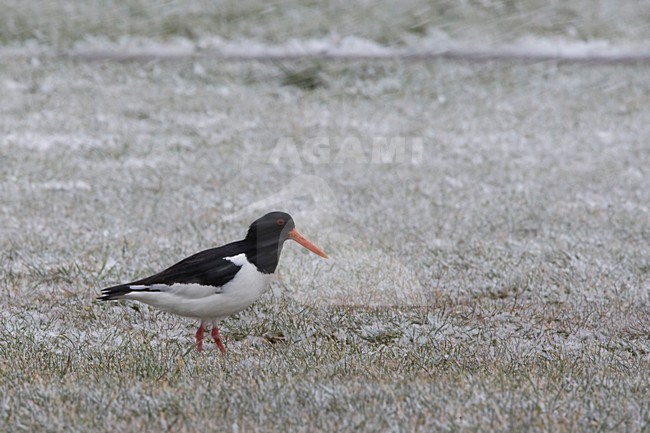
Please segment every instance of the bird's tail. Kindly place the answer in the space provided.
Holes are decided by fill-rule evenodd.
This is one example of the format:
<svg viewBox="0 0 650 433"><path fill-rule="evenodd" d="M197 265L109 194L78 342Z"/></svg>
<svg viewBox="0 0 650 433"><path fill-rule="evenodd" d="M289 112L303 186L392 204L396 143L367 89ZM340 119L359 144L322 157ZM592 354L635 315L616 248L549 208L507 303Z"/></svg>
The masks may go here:
<svg viewBox="0 0 650 433"><path fill-rule="evenodd" d="M128 284L122 284L124 285L119 285L106 288L101 291L102 295L96 299L104 301L113 300L117 300L123 298L127 294L133 291Z"/></svg>

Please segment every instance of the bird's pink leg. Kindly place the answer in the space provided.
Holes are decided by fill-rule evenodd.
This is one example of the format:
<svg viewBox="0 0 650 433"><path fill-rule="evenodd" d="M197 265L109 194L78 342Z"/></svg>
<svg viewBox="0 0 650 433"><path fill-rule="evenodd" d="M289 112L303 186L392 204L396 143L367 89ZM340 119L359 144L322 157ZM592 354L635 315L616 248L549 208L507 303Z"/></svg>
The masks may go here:
<svg viewBox="0 0 650 433"><path fill-rule="evenodd" d="M196 346L198 351L201 352L203 348L203 340L205 329L205 325L202 321L196 333Z"/></svg>
<svg viewBox="0 0 650 433"><path fill-rule="evenodd" d="M213 325L211 332L211 335L214 340L217 347L224 355L226 353L226 349L222 342L222 340L218 329L216 325Z"/></svg>

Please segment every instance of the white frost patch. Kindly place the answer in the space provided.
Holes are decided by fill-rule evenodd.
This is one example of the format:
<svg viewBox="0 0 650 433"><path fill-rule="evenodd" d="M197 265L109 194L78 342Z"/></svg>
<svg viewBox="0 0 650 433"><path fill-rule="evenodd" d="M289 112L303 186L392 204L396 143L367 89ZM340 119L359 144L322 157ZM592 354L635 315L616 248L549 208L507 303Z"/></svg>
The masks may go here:
<svg viewBox="0 0 650 433"><path fill-rule="evenodd" d="M504 52L517 56L552 57L566 59L589 59L604 56L614 56L633 55L641 53L645 55L650 54L650 50L646 47L640 46L612 46L609 41L603 40L579 41L581 40L569 40L562 38L543 38L530 36L522 39L511 46L504 47Z"/></svg>
<svg viewBox="0 0 650 433"><path fill-rule="evenodd" d="M196 49L194 42L185 38L175 38L161 43L157 39L124 37L115 42L103 37L88 37L83 41L76 43L70 53L71 55L88 58L110 56L118 52L121 57L141 56L163 58L186 57L195 53Z"/></svg>
<svg viewBox="0 0 650 433"><path fill-rule="evenodd" d="M144 158L129 156L124 159L123 164L124 167L132 168L136 169L147 168L152 168L156 167L156 164L159 163L159 159L152 156L148 156Z"/></svg>
<svg viewBox="0 0 650 433"><path fill-rule="evenodd" d="M287 57L321 57L350 58L369 57L373 58L426 57L442 56L464 58L527 58L577 60L600 60L613 61L623 59L650 59L650 47L639 43L626 43L615 45L606 40L594 40L586 41L569 39L562 37L555 38L527 36L511 44L494 45L487 42L478 47L474 41L468 42L454 40L447 35L432 31L425 37L407 37L404 46L395 47L383 45L373 40L359 37L330 35L323 38L298 39L293 38L279 44L270 44L265 41L247 38L243 39L227 39L214 35L206 36L195 42L186 38L178 37L164 42L154 39L138 37L122 37L117 42L104 37L89 37L73 46L65 55L89 59L176 58L200 56L248 59L269 59ZM58 56L50 47L27 45L20 47L0 48L0 58L47 56Z"/></svg>
<svg viewBox="0 0 650 433"><path fill-rule="evenodd" d="M647 45L635 43L612 45L608 40L573 40L561 37L550 38L530 36L524 37L511 44L477 46L473 44L469 45L462 42L434 36L411 42L409 48L413 54L434 53L443 53L450 56L524 58L535 58L544 59L551 58L567 60L592 60L596 59L609 60L615 60L623 58L650 58L650 49Z"/></svg>
<svg viewBox="0 0 650 433"><path fill-rule="evenodd" d="M478 47L448 40L443 41L438 37L433 45L427 40L414 40L405 48L397 48L380 45L374 41L353 36L341 38L330 37L319 39L290 39L282 44L270 44L252 39L228 40L217 37L203 38L194 48L190 41L181 42L177 39L172 44L165 44L136 40L134 44L126 40L112 49L123 55L154 57L175 57L194 54L201 51L224 57L241 58L306 57L374 57L379 58L441 54L463 56L527 57L538 58L552 58L574 60L587 60L596 58L613 59L621 57L650 57L650 49L641 45L613 46L607 41L600 40L590 41L576 41L559 38L525 38L511 45L492 47L488 46ZM93 47L82 50L74 50L73 55L83 56L93 52ZM103 49L97 46L94 50Z"/></svg>
<svg viewBox="0 0 650 433"><path fill-rule="evenodd" d="M75 135L62 133L61 134L51 133L53 134L25 131L19 134L17 133L11 133L6 135L0 139L0 144L10 146L14 146L35 151L54 151L58 149L67 149L74 150L81 149L110 148L115 147L117 143L111 136L107 137L96 137ZM50 112L43 115L49 118L54 116L55 112Z"/></svg>
<svg viewBox="0 0 650 433"><path fill-rule="evenodd" d="M51 52L52 49L40 43L35 39L31 39L21 43L9 43L9 44L0 46L0 58L33 57L46 55Z"/></svg>
<svg viewBox="0 0 650 433"><path fill-rule="evenodd" d="M54 191L67 191L82 190L87 191L91 190L91 186L87 183L83 181L60 181L55 180L51 181L43 182L33 184L36 188L45 190Z"/></svg>
<svg viewBox="0 0 650 433"><path fill-rule="evenodd" d="M372 324L361 327L359 334L362 338L373 341L375 340L379 340L383 338L389 338L395 334L396 330L392 329L390 326L386 326L377 324Z"/></svg>
<svg viewBox="0 0 650 433"><path fill-rule="evenodd" d="M229 57L252 57L317 56L321 55L328 56L389 56L393 50L370 40L354 36L347 36L340 39L335 38L313 39L290 39L283 44L273 45L250 39L231 41L216 37L207 38L199 42L199 47L203 50L208 50Z"/></svg>

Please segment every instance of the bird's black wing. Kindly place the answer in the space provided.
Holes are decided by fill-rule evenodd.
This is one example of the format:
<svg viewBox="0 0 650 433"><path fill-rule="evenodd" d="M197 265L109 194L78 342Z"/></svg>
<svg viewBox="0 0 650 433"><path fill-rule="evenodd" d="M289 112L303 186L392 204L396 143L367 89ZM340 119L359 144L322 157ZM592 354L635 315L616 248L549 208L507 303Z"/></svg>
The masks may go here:
<svg viewBox="0 0 650 433"><path fill-rule="evenodd" d="M242 267L224 258L238 255L239 251L233 248L233 243L225 246L202 251L191 256L154 275L128 283L103 289L102 296L98 299L105 300L119 299L121 296L136 290L160 291L150 286L159 285L188 284L197 284L215 287L215 292L234 278Z"/></svg>
<svg viewBox="0 0 650 433"><path fill-rule="evenodd" d="M241 267L228 260L224 259L224 255L220 248L214 248L197 253L175 264L161 272L146 278L129 283L131 285L147 285L162 284L171 285L176 283L185 284L190 284L192 283L209 286L220 287L232 280Z"/></svg>

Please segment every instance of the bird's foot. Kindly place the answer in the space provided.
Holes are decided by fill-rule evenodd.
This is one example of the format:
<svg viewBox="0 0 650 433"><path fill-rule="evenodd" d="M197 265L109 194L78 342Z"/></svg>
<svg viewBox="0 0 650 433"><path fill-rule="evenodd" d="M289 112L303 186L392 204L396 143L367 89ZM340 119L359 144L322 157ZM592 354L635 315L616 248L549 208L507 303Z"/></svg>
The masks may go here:
<svg viewBox="0 0 650 433"><path fill-rule="evenodd" d="M218 328L215 326L213 326L211 331L211 335L214 340L217 347L222 353L222 354L226 354L226 349L222 341Z"/></svg>
<svg viewBox="0 0 650 433"><path fill-rule="evenodd" d="M203 350L203 340L205 329L205 325L202 321L196 333L196 346L199 353Z"/></svg>

